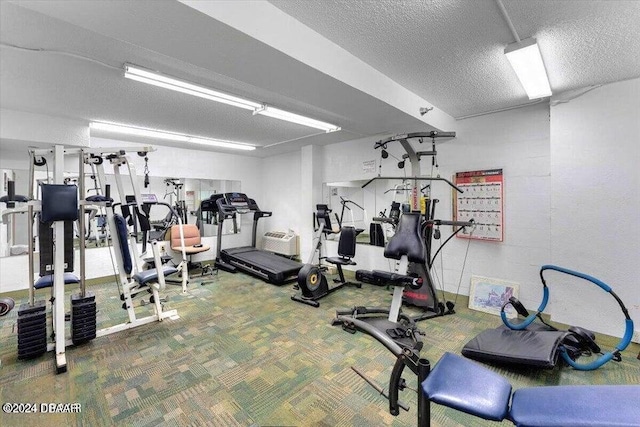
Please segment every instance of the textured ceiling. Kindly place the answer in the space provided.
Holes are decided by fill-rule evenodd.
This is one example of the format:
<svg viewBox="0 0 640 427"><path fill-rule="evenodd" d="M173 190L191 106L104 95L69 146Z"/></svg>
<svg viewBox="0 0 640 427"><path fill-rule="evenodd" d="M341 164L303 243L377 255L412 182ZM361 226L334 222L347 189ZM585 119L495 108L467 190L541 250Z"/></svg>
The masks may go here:
<svg viewBox="0 0 640 427"><path fill-rule="evenodd" d="M324 144L353 139L359 136L425 127L423 123L370 96L325 75L238 31L174 1L148 2L65 2L42 2L0 3L0 41L5 44L67 52L100 61L90 61L73 56L44 52L31 52L4 46L0 52L0 107L74 119L111 121L202 136L250 143L260 146L278 144L271 149L253 153L257 155L270 155L311 143ZM139 83L123 78L122 66L126 61L168 74L342 126L344 130L333 134L319 134L318 130L258 115L254 116L248 111Z"/></svg>
<svg viewBox="0 0 640 427"><path fill-rule="evenodd" d="M262 156L293 150L308 144L328 144L364 136L430 129L423 121L316 69L232 27L174 0L96 1L63 0L11 2L0 0L0 43L72 53L95 61L57 54L0 47L0 107L73 119L113 121L209 137L273 146L253 153ZM502 52L513 37L493 0L340 0L271 0L272 4L424 99L456 117L519 105L529 102ZM640 1L577 1L502 0L521 38L537 36L555 93L640 76ZM250 112L123 79L122 64L131 63L339 125L344 131L319 135L316 130L261 116L252 116ZM295 37L295 25L291 25L291 38Z"/></svg>
<svg viewBox="0 0 640 427"><path fill-rule="evenodd" d="M269 0L272 4L361 59L402 85L455 117L522 104L528 100L502 52L506 45L515 41L494 0L329 0L317 1L295 0ZM596 1L502 0L520 38L536 37L540 46L554 94L591 85L608 83L640 76L640 1Z"/></svg>

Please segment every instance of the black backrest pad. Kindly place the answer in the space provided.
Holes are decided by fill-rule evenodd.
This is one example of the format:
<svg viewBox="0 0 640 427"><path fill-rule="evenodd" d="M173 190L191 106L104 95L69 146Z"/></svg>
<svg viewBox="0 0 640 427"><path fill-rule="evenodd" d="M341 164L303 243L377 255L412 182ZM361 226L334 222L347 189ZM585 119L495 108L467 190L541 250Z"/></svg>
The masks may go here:
<svg viewBox="0 0 640 427"><path fill-rule="evenodd" d="M425 252L423 242L420 233L420 225L421 213L406 213L401 216L395 235L390 239L384 252L385 257L399 260L405 254L410 262L421 263L425 263Z"/></svg>
<svg viewBox="0 0 640 427"><path fill-rule="evenodd" d="M128 242L128 232L125 218L117 214L114 214L114 220L116 227L116 232L118 235L118 239L120 244L120 248L115 248L120 250L122 255L124 267L126 274L130 274L132 270L132 262Z"/></svg>
<svg viewBox="0 0 640 427"><path fill-rule="evenodd" d="M332 229L332 226L330 218L330 213L331 211L326 204L317 204L316 207L317 211L316 212L316 217L319 226L324 224L324 230L329 233Z"/></svg>
<svg viewBox="0 0 640 427"><path fill-rule="evenodd" d="M149 219L149 212L141 212L136 208L135 207L135 211L141 231L148 231L152 228L151 227ZM150 205L146 205L149 206L150 208Z"/></svg>
<svg viewBox="0 0 640 427"><path fill-rule="evenodd" d="M78 219L78 188L74 185L52 184L43 184L41 187L42 197L41 222L65 221L74 221Z"/></svg>
<svg viewBox="0 0 640 427"><path fill-rule="evenodd" d="M338 251L338 255L342 257L351 258L355 256L356 244L356 235L355 228L346 226L342 228L339 240Z"/></svg>

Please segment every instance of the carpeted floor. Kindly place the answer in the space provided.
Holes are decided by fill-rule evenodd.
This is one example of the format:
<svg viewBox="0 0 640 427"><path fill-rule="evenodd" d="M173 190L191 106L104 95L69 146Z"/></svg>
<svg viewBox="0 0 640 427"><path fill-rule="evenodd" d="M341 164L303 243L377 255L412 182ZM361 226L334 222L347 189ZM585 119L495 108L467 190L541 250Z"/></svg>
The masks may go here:
<svg viewBox="0 0 640 427"><path fill-rule="evenodd" d="M322 300L319 309L291 301L291 285L276 287L245 275L220 272L203 287L193 280L184 296L177 287L168 287L166 309L177 309L180 318L151 324L98 339L80 346L67 348L68 372L56 376L53 352L29 361L17 361L16 309L0 319L0 400L5 403L81 403L81 412L68 414L0 414L0 426L175 426L414 426L416 422L416 393L405 389L401 397L412 408L396 417L389 415L387 401L350 369L353 364L385 388L395 358L382 345L362 333L351 335L329 324L337 309L355 305L388 306L391 298L388 290L364 284L362 289L345 288ZM579 372L568 368L547 370L491 368L507 376L516 388L533 385L578 384L640 384L640 361L636 359L640 345L633 345L624 352L622 363L609 363L595 372ZM466 309L466 298L460 297L457 307L457 314L421 322L421 327L426 333L423 356L434 362L446 351L457 353L468 340L482 330L499 324L499 317ZM126 320L115 283L91 286L97 295L99 328L115 325ZM431 412L433 426L476 426L497 424L434 405ZM416 377L407 370L405 377L410 388L416 388ZM137 309L139 317L152 312L149 305ZM40 299L49 298L46 290L39 294ZM16 303L27 301L22 293Z"/></svg>

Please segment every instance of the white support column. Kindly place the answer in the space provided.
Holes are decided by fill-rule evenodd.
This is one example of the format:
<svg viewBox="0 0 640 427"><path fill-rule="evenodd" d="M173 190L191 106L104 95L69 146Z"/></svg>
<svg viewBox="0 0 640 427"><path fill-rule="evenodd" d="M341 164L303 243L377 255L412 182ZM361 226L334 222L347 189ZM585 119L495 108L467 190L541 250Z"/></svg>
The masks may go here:
<svg viewBox="0 0 640 427"><path fill-rule="evenodd" d="M389 312L388 320L392 322L397 322L401 308L402 304L402 299L404 291L404 286L394 286L394 291L391 306ZM406 274L408 266L408 260L406 256L402 256L402 257L396 264L396 272L402 274Z"/></svg>
<svg viewBox="0 0 640 427"><path fill-rule="evenodd" d="M55 242L54 265L54 287L53 291L54 299L53 311L54 317L56 368L57 373L66 372L67 368L66 366L65 315L64 274L64 256L65 252L64 241L64 221L54 221ZM58 184L62 184L64 180L64 147L56 144L54 152L54 183Z"/></svg>
<svg viewBox="0 0 640 427"><path fill-rule="evenodd" d="M322 160L322 147L310 145L301 148L301 212L303 212L300 233L300 251L301 259L308 259L314 251L313 244L314 228L312 222L312 214L315 210L316 204L322 202L322 171L323 167Z"/></svg>
<svg viewBox="0 0 640 427"><path fill-rule="evenodd" d="M389 310L389 314L388 319L391 322L397 322L398 320L400 309L402 305L402 298L404 290L404 286L394 286L394 291L391 306Z"/></svg>

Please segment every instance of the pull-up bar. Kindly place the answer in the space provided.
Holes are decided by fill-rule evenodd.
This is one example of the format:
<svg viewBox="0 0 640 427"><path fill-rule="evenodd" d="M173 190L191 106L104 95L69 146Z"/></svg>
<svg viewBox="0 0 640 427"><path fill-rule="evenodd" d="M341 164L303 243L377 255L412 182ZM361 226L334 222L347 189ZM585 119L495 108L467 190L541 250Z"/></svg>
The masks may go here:
<svg viewBox="0 0 640 427"><path fill-rule="evenodd" d="M436 177L418 177L414 176L404 177L383 177L379 176L371 179L361 186L361 188L365 188L367 186L372 182L376 180L405 180L428 181L443 181L460 193L465 192L450 181L444 178Z"/></svg>
<svg viewBox="0 0 640 427"><path fill-rule="evenodd" d="M438 138L456 138L456 132L448 132L432 131L430 132L418 132L403 134L399 134L379 141L374 144L374 149L382 148L386 148L386 144L397 141L401 141L414 138L429 138L433 139Z"/></svg>

